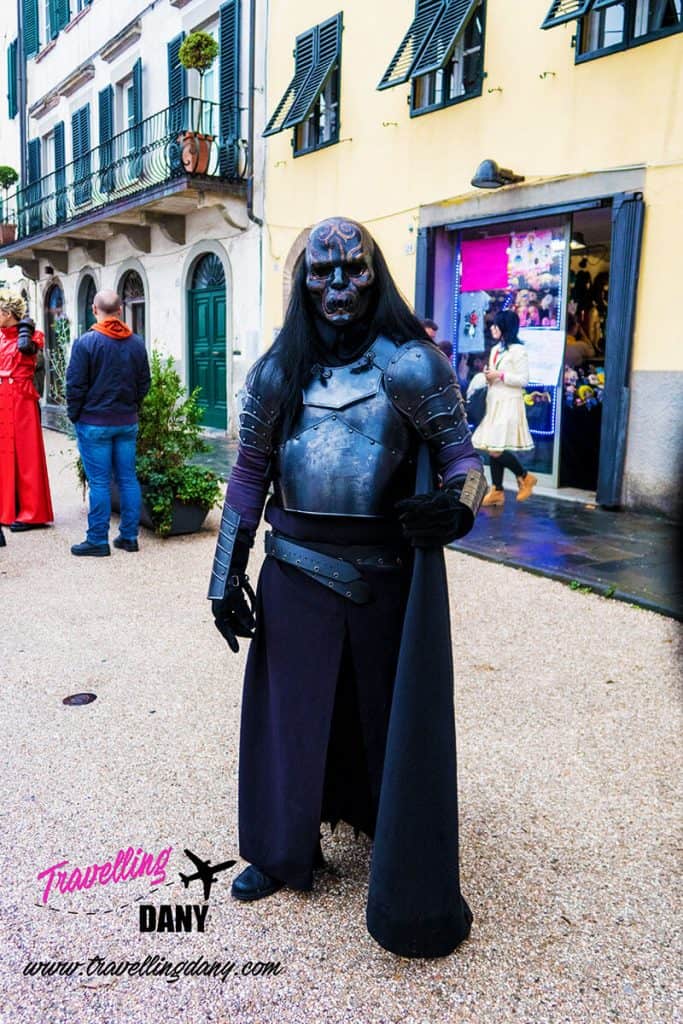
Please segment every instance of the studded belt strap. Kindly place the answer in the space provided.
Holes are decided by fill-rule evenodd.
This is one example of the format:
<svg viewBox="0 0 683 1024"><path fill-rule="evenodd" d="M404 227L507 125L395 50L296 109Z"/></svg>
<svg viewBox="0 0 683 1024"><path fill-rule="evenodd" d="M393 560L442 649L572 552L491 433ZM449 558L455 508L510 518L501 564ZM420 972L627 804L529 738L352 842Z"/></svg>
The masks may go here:
<svg viewBox="0 0 683 1024"><path fill-rule="evenodd" d="M268 531L265 536L265 548L266 554L294 567L327 588L357 604L369 603L372 595L370 587L363 579L360 571L361 567L381 569L399 569L402 562L395 549L365 547L361 546L343 549L343 553L354 560L348 561L339 554L333 554L310 548Z"/></svg>

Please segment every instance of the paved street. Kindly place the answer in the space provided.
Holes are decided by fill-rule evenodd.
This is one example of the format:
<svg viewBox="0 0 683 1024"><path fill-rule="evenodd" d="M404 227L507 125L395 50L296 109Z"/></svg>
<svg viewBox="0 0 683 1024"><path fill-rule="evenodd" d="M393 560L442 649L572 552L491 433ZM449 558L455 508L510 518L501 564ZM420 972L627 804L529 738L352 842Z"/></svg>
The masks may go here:
<svg viewBox="0 0 683 1024"><path fill-rule="evenodd" d="M177 873L189 869L184 847L215 863L238 857L236 830L237 739L244 646L235 657L212 626L205 596L219 514L214 512L200 535L161 541L144 532L139 555L115 551L110 559L74 559L68 546L84 537L85 513L73 469L74 449L63 435L45 432L57 522L52 530L14 535L0 552L3 810L0 1017L1 1024L146 1024L163 1019L184 1024L442 1024L586 1024L665 1024L673 1020L677 962L674 877L680 813L674 785L679 763L678 623L649 611L569 589L568 585L452 551L446 552L453 622L461 818L462 887L476 915L471 938L450 957L439 961L402 961L378 947L365 931L364 914L370 844L343 827L322 840L329 867L310 894L283 892L256 906L237 905L227 892L236 868L221 874L212 889L205 934L139 933L138 903L200 903L201 889L183 887ZM140 961L155 956L173 961L281 962L278 976L182 977L170 983L163 978L97 975L34 977L23 974L28 961ZM51 891L44 905L38 873L65 860L70 868L102 864L129 846L155 853L172 846L166 877L157 888L148 877L71 893ZM62 698L85 690L98 695L88 706L65 706ZM258 541L251 576L262 558Z"/></svg>

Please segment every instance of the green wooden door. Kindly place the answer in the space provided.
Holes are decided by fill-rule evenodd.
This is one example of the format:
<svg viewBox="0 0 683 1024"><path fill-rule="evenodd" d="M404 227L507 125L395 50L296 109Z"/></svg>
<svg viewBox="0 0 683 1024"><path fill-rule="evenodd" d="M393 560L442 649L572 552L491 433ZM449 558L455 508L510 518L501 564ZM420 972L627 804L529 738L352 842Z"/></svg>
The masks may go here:
<svg viewBox="0 0 683 1024"><path fill-rule="evenodd" d="M193 275L192 287L188 293L190 370L190 388L200 387L199 403L203 411L202 421L205 426L223 430L227 429L227 365L226 342L226 299L225 280L222 266L218 257L210 254L201 259Z"/></svg>

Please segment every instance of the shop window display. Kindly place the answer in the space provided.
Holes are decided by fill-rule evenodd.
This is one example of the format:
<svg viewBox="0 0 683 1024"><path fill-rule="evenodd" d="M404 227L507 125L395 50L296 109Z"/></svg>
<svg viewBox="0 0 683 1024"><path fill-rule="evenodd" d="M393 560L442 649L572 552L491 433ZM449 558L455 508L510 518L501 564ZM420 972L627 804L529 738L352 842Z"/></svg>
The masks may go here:
<svg viewBox="0 0 683 1024"><path fill-rule="evenodd" d="M457 280L455 317L458 355L468 354L472 384L477 385L476 377L488 360L488 353L494 343L489 329L497 311L512 308L520 318L520 336L528 350L531 377L525 400L527 418L536 447L526 462L529 468L548 475L552 473L559 381L563 365L564 337L562 327L564 302L565 258L568 242L565 224L525 227L486 237L462 237L457 257Z"/></svg>

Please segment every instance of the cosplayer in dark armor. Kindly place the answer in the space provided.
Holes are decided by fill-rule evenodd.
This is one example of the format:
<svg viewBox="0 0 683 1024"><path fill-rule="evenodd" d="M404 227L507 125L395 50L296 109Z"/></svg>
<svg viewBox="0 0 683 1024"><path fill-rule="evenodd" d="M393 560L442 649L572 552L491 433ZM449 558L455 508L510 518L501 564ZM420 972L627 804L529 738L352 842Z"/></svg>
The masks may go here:
<svg viewBox="0 0 683 1024"><path fill-rule="evenodd" d="M486 488L479 458L473 450L457 382L451 365L430 341L396 289L379 249L361 224L335 217L314 227L296 276L284 325L274 345L250 370L242 415L238 458L229 482L209 592L217 627L235 652L238 637L254 637L248 656L243 698L239 776L240 854L252 864L233 882L233 896L244 901L263 898L285 885L308 890L320 860L319 823L343 821L374 836L395 676L415 547L441 546L469 532ZM271 482L274 492L265 509L267 554L254 600L246 572L248 556ZM415 496L417 449L426 441L441 486Z"/></svg>

